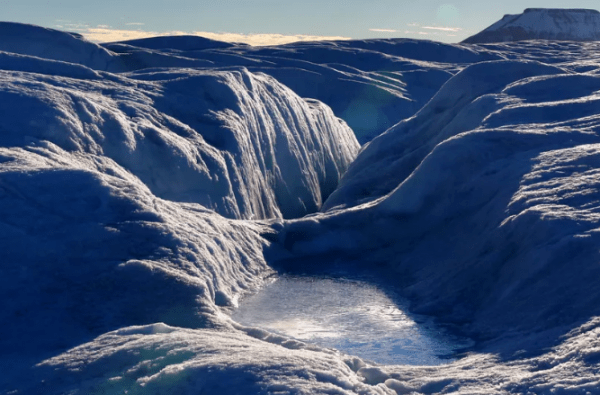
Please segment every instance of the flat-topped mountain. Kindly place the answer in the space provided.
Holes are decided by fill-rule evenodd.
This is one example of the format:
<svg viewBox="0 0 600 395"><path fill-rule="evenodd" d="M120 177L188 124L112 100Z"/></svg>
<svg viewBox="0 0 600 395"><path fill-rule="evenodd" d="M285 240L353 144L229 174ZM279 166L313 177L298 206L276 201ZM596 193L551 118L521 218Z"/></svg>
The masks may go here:
<svg viewBox="0 0 600 395"><path fill-rule="evenodd" d="M553 40L582 41L600 41L600 11L588 9L558 9L528 8L522 14L514 15L506 15L499 21L482 31L464 40L463 43L486 43L540 39Z"/></svg>

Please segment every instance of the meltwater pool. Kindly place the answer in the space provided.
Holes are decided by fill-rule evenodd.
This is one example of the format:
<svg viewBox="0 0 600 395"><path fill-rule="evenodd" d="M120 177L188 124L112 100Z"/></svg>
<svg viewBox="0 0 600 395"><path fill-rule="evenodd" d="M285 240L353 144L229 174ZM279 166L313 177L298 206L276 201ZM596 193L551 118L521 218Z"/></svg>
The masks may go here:
<svg viewBox="0 0 600 395"><path fill-rule="evenodd" d="M451 361L457 350L470 346L471 341L452 336L429 321L421 317L415 320L402 311L402 300L391 292L380 288L372 282L362 280L327 277L307 277L292 275L282 275L275 279L257 293L242 300L239 307L232 314L232 318L243 325L257 327L325 347L335 348L346 353L383 364L437 365Z"/></svg>

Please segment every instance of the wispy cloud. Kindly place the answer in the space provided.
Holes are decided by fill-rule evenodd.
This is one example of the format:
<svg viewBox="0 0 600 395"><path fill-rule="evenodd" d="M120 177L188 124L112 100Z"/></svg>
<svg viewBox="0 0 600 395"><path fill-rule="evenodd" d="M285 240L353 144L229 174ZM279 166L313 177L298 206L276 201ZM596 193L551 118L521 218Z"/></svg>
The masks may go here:
<svg viewBox="0 0 600 395"><path fill-rule="evenodd" d="M391 29L383 29L371 28L373 29L369 29L369 31L378 32L388 32L390 33L397 32L397 30Z"/></svg>
<svg viewBox="0 0 600 395"><path fill-rule="evenodd" d="M135 22L129 22L131 23L127 23L124 25L131 26L141 26L145 25L145 23Z"/></svg>
<svg viewBox="0 0 600 395"><path fill-rule="evenodd" d="M462 30L462 28L454 27L443 27L427 26L423 26L422 29L426 29L443 31L452 32L457 32Z"/></svg>
<svg viewBox="0 0 600 395"><path fill-rule="evenodd" d="M304 35L293 35L271 34L251 34L229 33L223 33L203 32L199 31L192 34L220 41L233 42L237 42L244 43L256 46L274 45L278 45L301 41L318 41L341 40L347 40L351 39L350 37L338 36L326 36Z"/></svg>
<svg viewBox="0 0 600 395"><path fill-rule="evenodd" d="M62 25L66 30L72 31L83 32L89 29L89 25L84 23L66 23Z"/></svg>
<svg viewBox="0 0 600 395"><path fill-rule="evenodd" d="M402 31L408 37L434 39L444 41L464 36L470 32L470 30L459 27L433 26L422 26L417 23L410 23L406 25L413 27Z"/></svg>
<svg viewBox="0 0 600 395"><path fill-rule="evenodd" d="M290 35L274 34L252 34L230 33L218 33L197 31L193 32L174 31L168 32L158 32L138 30L120 29L112 29L99 26L95 28L88 28L80 32L86 39L96 42L112 42L160 36L195 35L221 41L245 43L256 46L277 45L300 41L346 40L351 38L339 36Z"/></svg>
<svg viewBox="0 0 600 395"><path fill-rule="evenodd" d="M147 38L162 35L169 35L173 36L187 34L183 32L173 32L161 33L137 30L117 29L99 27L95 28L90 28L80 32L88 40L96 42L111 42Z"/></svg>

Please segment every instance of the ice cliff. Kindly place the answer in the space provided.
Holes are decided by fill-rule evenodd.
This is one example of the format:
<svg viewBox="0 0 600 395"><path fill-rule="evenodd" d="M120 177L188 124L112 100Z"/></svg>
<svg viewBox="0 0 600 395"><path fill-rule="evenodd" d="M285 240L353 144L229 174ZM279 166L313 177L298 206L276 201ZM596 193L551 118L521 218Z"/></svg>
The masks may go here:
<svg viewBox="0 0 600 395"><path fill-rule="evenodd" d="M340 177L356 154L358 145L352 131L335 117L328 107L314 100L303 100L272 78L263 74L253 74L242 68L227 70L147 69L127 74L109 74L89 69L74 62L67 64L5 52L2 56L2 102L0 127L3 131L2 146L23 148L43 142L50 142L71 153L108 157L141 180L156 196L173 201L199 203L229 218L249 218L298 217L318 210L324 200L335 188ZM54 58L68 59L71 53L58 47L54 49ZM89 47L93 54L98 48L83 41ZM78 40L62 32L66 40Z"/></svg>

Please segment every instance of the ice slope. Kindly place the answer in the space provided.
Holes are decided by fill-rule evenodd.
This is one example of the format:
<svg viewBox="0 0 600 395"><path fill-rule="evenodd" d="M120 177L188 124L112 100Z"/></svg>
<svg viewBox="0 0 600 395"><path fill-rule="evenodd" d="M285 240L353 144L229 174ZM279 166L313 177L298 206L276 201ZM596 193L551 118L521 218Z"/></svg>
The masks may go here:
<svg viewBox="0 0 600 395"><path fill-rule="evenodd" d="M241 331L176 328L160 324L130 327L111 332L56 357L45 361L35 369L35 379L26 390L32 393L40 391L47 394L76 393L117 393L150 394L175 393L184 395L204 393L211 394L260 394L275 393L322 394L368 394L391 395L396 393L382 383L376 386L366 383L352 369L337 353L331 350L318 350L294 341L265 341L254 334L250 337Z"/></svg>
<svg viewBox="0 0 600 395"><path fill-rule="evenodd" d="M241 294L257 288L271 271L263 255L271 229L258 222L236 221L224 218L275 218L300 216L318 209L358 150L358 144L351 130L324 103L299 97L268 75L251 73L240 67L218 70L180 68L146 68L137 72L115 74L86 67L86 62L98 48L66 33L43 31L51 36L43 43L44 51L50 51L55 40L57 59L45 59L27 43L16 44L0 54L0 235L2 255L0 270L0 348L0 393L65 393L73 388L86 392L53 368L44 371L61 384L48 387L33 365L116 329L120 335L136 335L137 329L120 329L132 325L149 325L149 332L160 332L170 324L178 331L186 327L211 353L222 352L224 364L231 359L231 345L243 348L254 342L257 350L265 349L265 367L274 358L288 358L290 348L301 349L305 346L255 330L234 327L224 312ZM307 357L300 350L297 361L322 359L324 367L315 371L319 374L334 369L351 377L348 382L327 374L320 378L323 388L359 389L365 386L339 357L329 352L314 349ZM31 36L40 39L40 28L10 24L16 31L9 29L5 43ZM282 383L291 386L304 369L290 368L290 379L280 378L278 373L263 381L272 387ZM91 387L105 386L93 366ZM145 387L134 380L125 382L125 390ZM302 375L298 380L314 387L315 381ZM124 374L116 364L105 368ZM260 373L247 373L258 380ZM131 356L140 355L134 346Z"/></svg>
<svg viewBox="0 0 600 395"><path fill-rule="evenodd" d="M422 108L415 116L401 122L373 140L365 147L346 173L339 187L324 205L323 210L342 205L354 205L381 197L391 191L408 177L437 144L464 131L477 127L495 106L494 94L502 90L507 84L530 76L562 73L561 69L535 62L512 61L481 62L467 68L446 82L427 105Z"/></svg>
<svg viewBox="0 0 600 395"><path fill-rule="evenodd" d="M84 40L77 34L64 32L33 25L9 22L0 22L0 51L11 52L46 59L62 61L69 63L80 64L93 69L102 70L108 69L115 60L115 56L104 48L93 43Z"/></svg>
<svg viewBox="0 0 600 395"><path fill-rule="evenodd" d="M297 253L324 253L334 251L356 257L360 252L352 247L358 245L370 252L356 260L393 268L398 272L398 280L413 301L413 310L453 322L466 324L474 332L491 338L515 332L544 331L575 324L600 313L597 285L589 280L598 276L597 206L598 100L599 79L596 75L571 74L539 63L510 61L482 63L469 67L449 81L417 116L376 139L361 152L347 174L347 178L323 208L338 208L329 215L291 222L284 241L288 249ZM371 202L350 210L338 210L345 204L356 205L362 201ZM450 88L455 92L454 100L448 101ZM494 79L479 78L485 75L493 75Z"/></svg>
<svg viewBox="0 0 600 395"><path fill-rule="evenodd" d="M7 62L15 66L28 63L27 72L3 71L0 77L2 102L0 125L3 131L2 146L24 147L42 141L49 141L68 151L109 157L142 180L156 196L175 201L199 203L230 218L298 217L318 209L324 199L336 186L340 176L354 156L358 146L350 129L336 118L328 108L317 102L302 100L269 76L252 74L243 69L228 71L174 70L150 70L126 76L94 73L90 70L71 66L76 72L69 77L38 74L55 71L54 63L28 62L23 57L6 55ZM14 116L27 113L35 114L34 118Z"/></svg>
<svg viewBox="0 0 600 395"><path fill-rule="evenodd" d="M231 222L197 204L169 202L155 197L139 179L107 157L66 151L49 142L41 142L28 147L1 147L1 181L2 292L2 322L11 324L2 326L0 339L4 359L13 355L16 360L75 345L91 336L120 327L125 323L156 322L161 321L183 326L208 325L216 313L215 303L239 292L260 278L256 274L266 270L257 234L261 228L250 224ZM231 233L237 235L235 243L230 238Z"/></svg>
<svg viewBox="0 0 600 395"><path fill-rule="evenodd" d="M361 144L368 141L399 121L414 114L430 99L444 82L465 65L479 61L500 59L501 55L483 48L444 44L432 42L402 39L392 40L360 40L340 42L297 43L273 47L232 46L205 50L182 46L180 38L160 38L175 49L162 49L160 53L213 62L217 66L228 66L233 64L247 67L250 71L261 72L271 75L302 97L316 98L330 106L336 115L345 120L353 130ZM138 46L136 53L147 53L145 47L150 46L136 41L128 41L118 45L104 44L107 48L120 53L132 52ZM344 91L345 95L338 95L339 91Z"/></svg>
<svg viewBox="0 0 600 395"><path fill-rule="evenodd" d="M477 353L447 367L423 369L402 367L382 367L377 380L402 393L597 393L600 383L600 373L597 363L597 318L600 314L598 234L599 97L600 81L595 73L579 74L531 61L484 62L467 68L448 81L427 106L412 119L398 125L366 146L353 164L341 186L324 206L326 214L285 223L280 241L295 258L279 263L284 267L317 260L322 267L332 257L379 270L386 279L395 276L398 285L412 301L411 311L431 315L455 325L478 341ZM350 209L340 209L346 204L355 205Z"/></svg>
<svg viewBox="0 0 600 395"><path fill-rule="evenodd" d="M480 32L464 40L463 43L488 43L526 40L558 40L581 41L600 41L600 11L589 9L563 9L527 8L522 14L514 15L506 15L499 21Z"/></svg>

